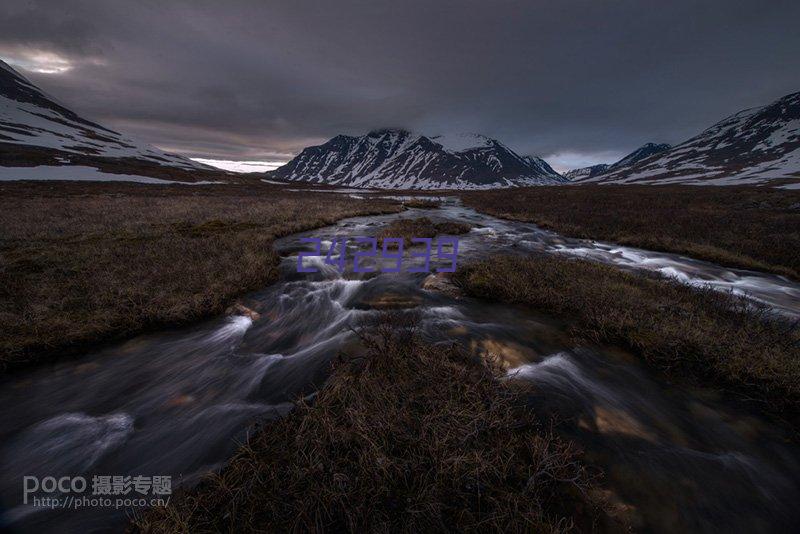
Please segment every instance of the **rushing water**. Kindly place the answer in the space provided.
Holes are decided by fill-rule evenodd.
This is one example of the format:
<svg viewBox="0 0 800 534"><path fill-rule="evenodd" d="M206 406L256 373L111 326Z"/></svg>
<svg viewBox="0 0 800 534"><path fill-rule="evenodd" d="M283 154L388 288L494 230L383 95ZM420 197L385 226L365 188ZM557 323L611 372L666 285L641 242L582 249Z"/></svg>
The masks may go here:
<svg viewBox="0 0 800 534"><path fill-rule="evenodd" d="M7 377L0 385L0 413L3 525L13 530L65 532L124 527L127 511L104 508L49 510L22 504L22 476L171 475L175 484L189 484L222 465L243 438L252 420L279 417L290 411L292 399L312 395L326 379L332 357L355 342L351 327L387 308L415 309L421 317L421 331L429 340L457 340L472 351L499 354L514 377L535 382L537 408L565 420L564 431L585 449L589 460L605 469L606 483L621 502L633 507L632 515L658 530L711 530L754 531L798 527L800 451L766 421L742 407L730 405L710 391L664 385L627 354L604 347L572 347L563 324L520 308L455 298L421 289L425 274L342 274L318 260L319 273L306 275L295 272L299 238L374 235L383 224L398 217L424 216L470 222L475 228L460 240L459 263L500 251L572 254L633 269L657 270L688 284L705 284L747 295L783 314L800 315L800 286L781 277L728 269L682 257L560 237L531 225L498 220L453 203L440 210L410 210L401 214L349 219L331 227L280 240L276 246L283 255L281 282L244 299L262 318L223 317L190 327L141 336L78 358Z"/></svg>

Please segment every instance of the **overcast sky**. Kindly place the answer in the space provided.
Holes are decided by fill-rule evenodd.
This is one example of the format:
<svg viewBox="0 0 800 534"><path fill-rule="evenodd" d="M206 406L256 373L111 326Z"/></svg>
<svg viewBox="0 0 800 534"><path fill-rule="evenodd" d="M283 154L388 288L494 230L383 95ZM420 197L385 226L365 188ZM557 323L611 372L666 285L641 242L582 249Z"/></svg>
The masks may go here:
<svg viewBox="0 0 800 534"><path fill-rule="evenodd" d="M560 169L613 160L648 141L678 143L727 115L800 90L800 1L599 1L291 0L279 1L31 1L3 0L0 4L0 57L16 66L49 93L82 115L164 148L196 157L232 160L283 160L338 133L359 134L379 127L402 127L426 134L476 132L495 137L521 153L541 155Z"/></svg>

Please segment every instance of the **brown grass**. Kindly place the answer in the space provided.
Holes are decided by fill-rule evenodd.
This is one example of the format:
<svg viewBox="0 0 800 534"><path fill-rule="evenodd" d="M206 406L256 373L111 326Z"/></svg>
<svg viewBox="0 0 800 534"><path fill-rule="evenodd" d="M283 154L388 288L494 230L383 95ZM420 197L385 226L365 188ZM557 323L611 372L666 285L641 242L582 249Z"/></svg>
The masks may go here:
<svg viewBox="0 0 800 534"><path fill-rule="evenodd" d="M648 186L603 186L581 185L472 192L461 195L466 205L495 216L531 222L569 236L603 240L655 250L679 253L729 266L778 273L800 281L800 191L750 187Z"/></svg>
<svg viewBox="0 0 800 534"><path fill-rule="evenodd" d="M421 198L416 198L403 201L403 205L408 208L428 209L439 208L442 204L438 201Z"/></svg>
<svg viewBox="0 0 800 534"><path fill-rule="evenodd" d="M394 221L389 224L377 235L381 244L385 238L403 238L405 247L412 246L411 238L433 238L440 235L449 235L447 236L460 235L469 232L472 227L468 224L449 221L435 223L426 217L412 219L399 219Z"/></svg>
<svg viewBox="0 0 800 534"><path fill-rule="evenodd" d="M472 296L529 305L539 310L574 321L573 331L576 335L594 342L618 344L633 350L649 362L673 376L703 384L719 386L741 398L756 401L764 408L789 420L795 428L800 428L800 331L797 324L780 322L754 310L745 301L711 290L699 290L661 279L622 272L614 267L578 260L550 257L533 258L499 256L490 260L466 266L456 273L454 281Z"/></svg>
<svg viewBox="0 0 800 534"><path fill-rule="evenodd" d="M432 346L421 341L396 319L378 326L374 337L364 337L367 353L358 358L343 358L312 405L301 403L286 419L270 423L253 435L219 475L212 476L194 490L179 493L167 507L151 510L135 524L138 531L158 532L561 532L579 525L584 531L591 528L595 509L586 493L592 485L572 448L538 423L523 403L524 385L498 380L498 369L453 347Z"/></svg>
<svg viewBox="0 0 800 534"><path fill-rule="evenodd" d="M183 323L220 312L237 296L270 283L277 278L278 257L271 248L273 238L324 225L344 217L400 210L397 204L312 193L286 194L278 188L233 185L217 186L148 186L137 184L9 183L0 186L0 365L6 368L79 351L98 341L126 336L159 326Z"/></svg>

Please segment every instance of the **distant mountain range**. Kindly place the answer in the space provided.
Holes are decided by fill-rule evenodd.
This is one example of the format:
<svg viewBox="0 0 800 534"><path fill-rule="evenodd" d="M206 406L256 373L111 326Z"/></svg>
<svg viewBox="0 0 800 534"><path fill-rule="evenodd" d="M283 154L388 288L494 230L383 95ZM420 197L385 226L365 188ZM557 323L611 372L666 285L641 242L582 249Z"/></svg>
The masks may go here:
<svg viewBox="0 0 800 534"><path fill-rule="evenodd" d="M800 92L785 96L766 106L744 110L726 118L694 137L675 146L647 144L611 166L597 166L570 171L564 175L576 183L629 184L660 184L683 183L706 185L782 184L791 187L800 187L800 98Z"/></svg>
<svg viewBox="0 0 800 534"><path fill-rule="evenodd" d="M549 185L567 183L565 179L540 158L533 156L521 156L498 141L478 134L466 134L447 136L426 136L399 129L385 129L370 132L362 136L338 135L322 145L307 148L285 165L266 174L271 178L280 180L313 182L352 187L404 189L483 189L535 185Z"/></svg>
<svg viewBox="0 0 800 534"><path fill-rule="evenodd" d="M741 111L715 124L698 135L678 145L647 143L613 164L604 164L568 171L563 177L539 157L519 154L495 139L477 134L426 136L399 129L374 130L362 136L338 135L322 145L309 147L283 166L265 175L279 181L299 181L351 187L403 189L481 189L573 183L628 184L660 184L683 183L707 185L770 184L800 189L800 92L785 96L768 105ZM134 140L79 115L52 98L4 62L0 61L0 179L106 179L108 174L182 181L231 180L233 175Z"/></svg>
<svg viewBox="0 0 800 534"><path fill-rule="evenodd" d="M7 64L0 60L0 168L6 175L10 172L8 168L23 168L44 165L41 172L50 167L79 166L83 168L93 168L112 173L127 173L157 177L195 180L206 171L219 175L218 171L182 156L171 154L134 140L80 116L48 95ZM63 175L63 168L54 174Z"/></svg>
<svg viewBox="0 0 800 534"><path fill-rule="evenodd" d="M603 175L616 170L626 168L652 155L668 150L671 146L667 144L646 143L637 149L613 164L600 164L588 167L575 169L564 173L564 177L574 182L585 181L590 178Z"/></svg>
<svg viewBox="0 0 800 534"><path fill-rule="evenodd" d="M572 182L581 182L593 177L603 175L610 165L608 164L598 164L596 165L573 169L564 173L563 176Z"/></svg>
<svg viewBox="0 0 800 534"><path fill-rule="evenodd" d="M647 143L613 164L604 164L572 170L560 176L542 158L519 155L498 141L478 134L447 136L424 136L401 130L377 130L362 136L340 135L321 145L307 148L287 164L267 174L277 180L316 182L341 186L405 189L478 189L571 183L632 184L659 184L682 183L706 185L772 184L800 188L800 93L792 93L766 106L742 111L721 121L694 137L677 145Z"/></svg>

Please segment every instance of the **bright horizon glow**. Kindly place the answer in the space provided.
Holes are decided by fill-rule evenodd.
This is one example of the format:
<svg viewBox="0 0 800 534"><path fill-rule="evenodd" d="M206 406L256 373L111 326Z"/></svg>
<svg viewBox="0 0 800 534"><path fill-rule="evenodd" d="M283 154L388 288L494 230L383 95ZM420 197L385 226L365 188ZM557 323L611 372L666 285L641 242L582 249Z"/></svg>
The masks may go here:
<svg viewBox="0 0 800 534"><path fill-rule="evenodd" d="M20 68L32 72L47 74L61 74L72 70L74 66L71 61L54 53L38 50L22 50L15 54L4 55L3 60L11 66Z"/></svg>
<svg viewBox="0 0 800 534"><path fill-rule="evenodd" d="M190 158L194 161L228 171L240 173L257 172L264 172L273 170L287 163L286 161L250 161L224 160L200 158Z"/></svg>
<svg viewBox="0 0 800 534"><path fill-rule="evenodd" d="M614 163L626 155L624 153L614 152L582 153L574 152L555 153L543 159L557 172L562 173L575 169L592 166L603 163Z"/></svg>

